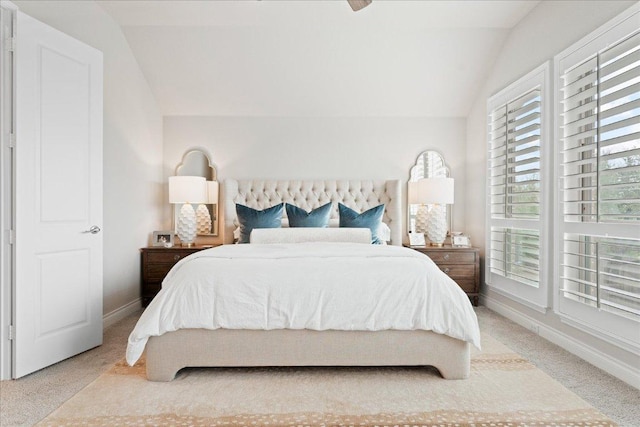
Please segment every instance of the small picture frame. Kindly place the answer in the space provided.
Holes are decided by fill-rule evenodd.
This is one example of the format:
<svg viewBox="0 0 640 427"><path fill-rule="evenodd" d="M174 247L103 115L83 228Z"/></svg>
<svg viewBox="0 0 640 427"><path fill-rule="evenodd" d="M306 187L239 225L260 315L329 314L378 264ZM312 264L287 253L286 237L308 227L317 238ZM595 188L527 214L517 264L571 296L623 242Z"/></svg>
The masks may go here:
<svg viewBox="0 0 640 427"><path fill-rule="evenodd" d="M458 235L453 235L451 238L453 247L471 247L471 243L470 238L468 235L462 234L456 234Z"/></svg>
<svg viewBox="0 0 640 427"><path fill-rule="evenodd" d="M410 246L425 246L425 237L423 233L409 232L409 236Z"/></svg>
<svg viewBox="0 0 640 427"><path fill-rule="evenodd" d="M173 231L166 230L164 231L154 231L153 233L152 246L157 247L172 247L174 244L174 235Z"/></svg>

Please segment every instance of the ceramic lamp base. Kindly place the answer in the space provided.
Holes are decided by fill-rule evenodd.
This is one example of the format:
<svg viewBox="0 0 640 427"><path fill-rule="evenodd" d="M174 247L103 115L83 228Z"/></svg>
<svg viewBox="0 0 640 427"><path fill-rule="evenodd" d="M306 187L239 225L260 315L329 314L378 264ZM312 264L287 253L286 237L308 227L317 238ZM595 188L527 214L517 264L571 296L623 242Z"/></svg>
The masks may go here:
<svg viewBox="0 0 640 427"><path fill-rule="evenodd" d="M186 203L181 206L179 215L177 219L176 230L178 236L183 246L185 245L189 246L193 243L197 234L196 221L196 214L192 204Z"/></svg>
<svg viewBox="0 0 640 427"><path fill-rule="evenodd" d="M415 233L426 233L427 229L427 223L429 212L426 205L420 204L415 217Z"/></svg>
<svg viewBox="0 0 640 427"><path fill-rule="evenodd" d="M429 240L431 246L443 246L447 234L446 213L446 205L434 204L429 212L427 223L427 237Z"/></svg>
<svg viewBox="0 0 640 427"><path fill-rule="evenodd" d="M206 205L200 203L196 210L197 234L211 234L211 227L212 223L210 214L208 209Z"/></svg>

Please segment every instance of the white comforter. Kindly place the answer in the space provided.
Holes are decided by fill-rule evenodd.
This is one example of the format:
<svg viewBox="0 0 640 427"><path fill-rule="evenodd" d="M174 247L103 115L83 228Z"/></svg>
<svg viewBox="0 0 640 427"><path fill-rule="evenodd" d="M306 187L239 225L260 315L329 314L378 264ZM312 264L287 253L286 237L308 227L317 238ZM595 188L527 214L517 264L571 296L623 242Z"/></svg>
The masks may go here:
<svg viewBox="0 0 640 427"><path fill-rule="evenodd" d="M429 330L469 342L480 348L480 335L476 316L466 294L426 256L416 251L402 247L343 243L296 243L298 244L226 245L198 252L180 261L165 278L162 289L143 313L129 338L126 358L132 366L141 355L149 337L184 328L269 330L274 329L351 330Z"/></svg>

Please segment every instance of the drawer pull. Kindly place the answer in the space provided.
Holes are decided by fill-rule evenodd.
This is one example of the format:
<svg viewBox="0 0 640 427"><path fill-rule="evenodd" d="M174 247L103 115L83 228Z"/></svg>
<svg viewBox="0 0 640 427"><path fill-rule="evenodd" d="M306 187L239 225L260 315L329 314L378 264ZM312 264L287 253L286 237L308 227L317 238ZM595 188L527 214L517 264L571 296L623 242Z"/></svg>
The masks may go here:
<svg viewBox="0 0 640 427"><path fill-rule="evenodd" d="M445 260L449 260L450 256L448 253L446 254L444 254L443 259Z"/></svg>
<svg viewBox="0 0 640 427"><path fill-rule="evenodd" d="M450 270L449 268L445 268L443 271L447 274L449 274Z"/></svg>
<svg viewBox="0 0 640 427"><path fill-rule="evenodd" d="M177 261L179 260L181 256L176 254L175 256L174 254L174 260Z"/></svg>

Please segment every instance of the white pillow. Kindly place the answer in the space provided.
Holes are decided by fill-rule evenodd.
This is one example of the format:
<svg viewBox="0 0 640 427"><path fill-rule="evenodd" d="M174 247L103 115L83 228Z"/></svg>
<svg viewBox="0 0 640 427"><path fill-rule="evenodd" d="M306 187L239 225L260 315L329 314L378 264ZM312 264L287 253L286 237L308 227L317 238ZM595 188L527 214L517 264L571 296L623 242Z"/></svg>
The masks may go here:
<svg viewBox="0 0 640 427"><path fill-rule="evenodd" d="M381 238L385 244L391 240L391 230L387 224L383 222L381 222L377 233ZM339 228L339 219L330 219L328 226L330 228ZM238 226L234 230L234 240L238 240L240 236L240 231ZM289 228L288 220L283 218L282 223L282 228Z"/></svg>
<svg viewBox="0 0 640 427"><path fill-rule="evenodd" d="M391 241L391 230L389 226L384 222L381 222L377 232L377 234L385 244L390 241Z"/></svg>
<svg viewBox="0 0 640 427"><path fill-rule="evenodd" d="M367 228L326 228L304 227L298 227L294 228L286 228L256 229L252 230L250 237L250 243L255 244L288 243L320 242L332 242L355 243L371 244L371 231Z"/></svg>

